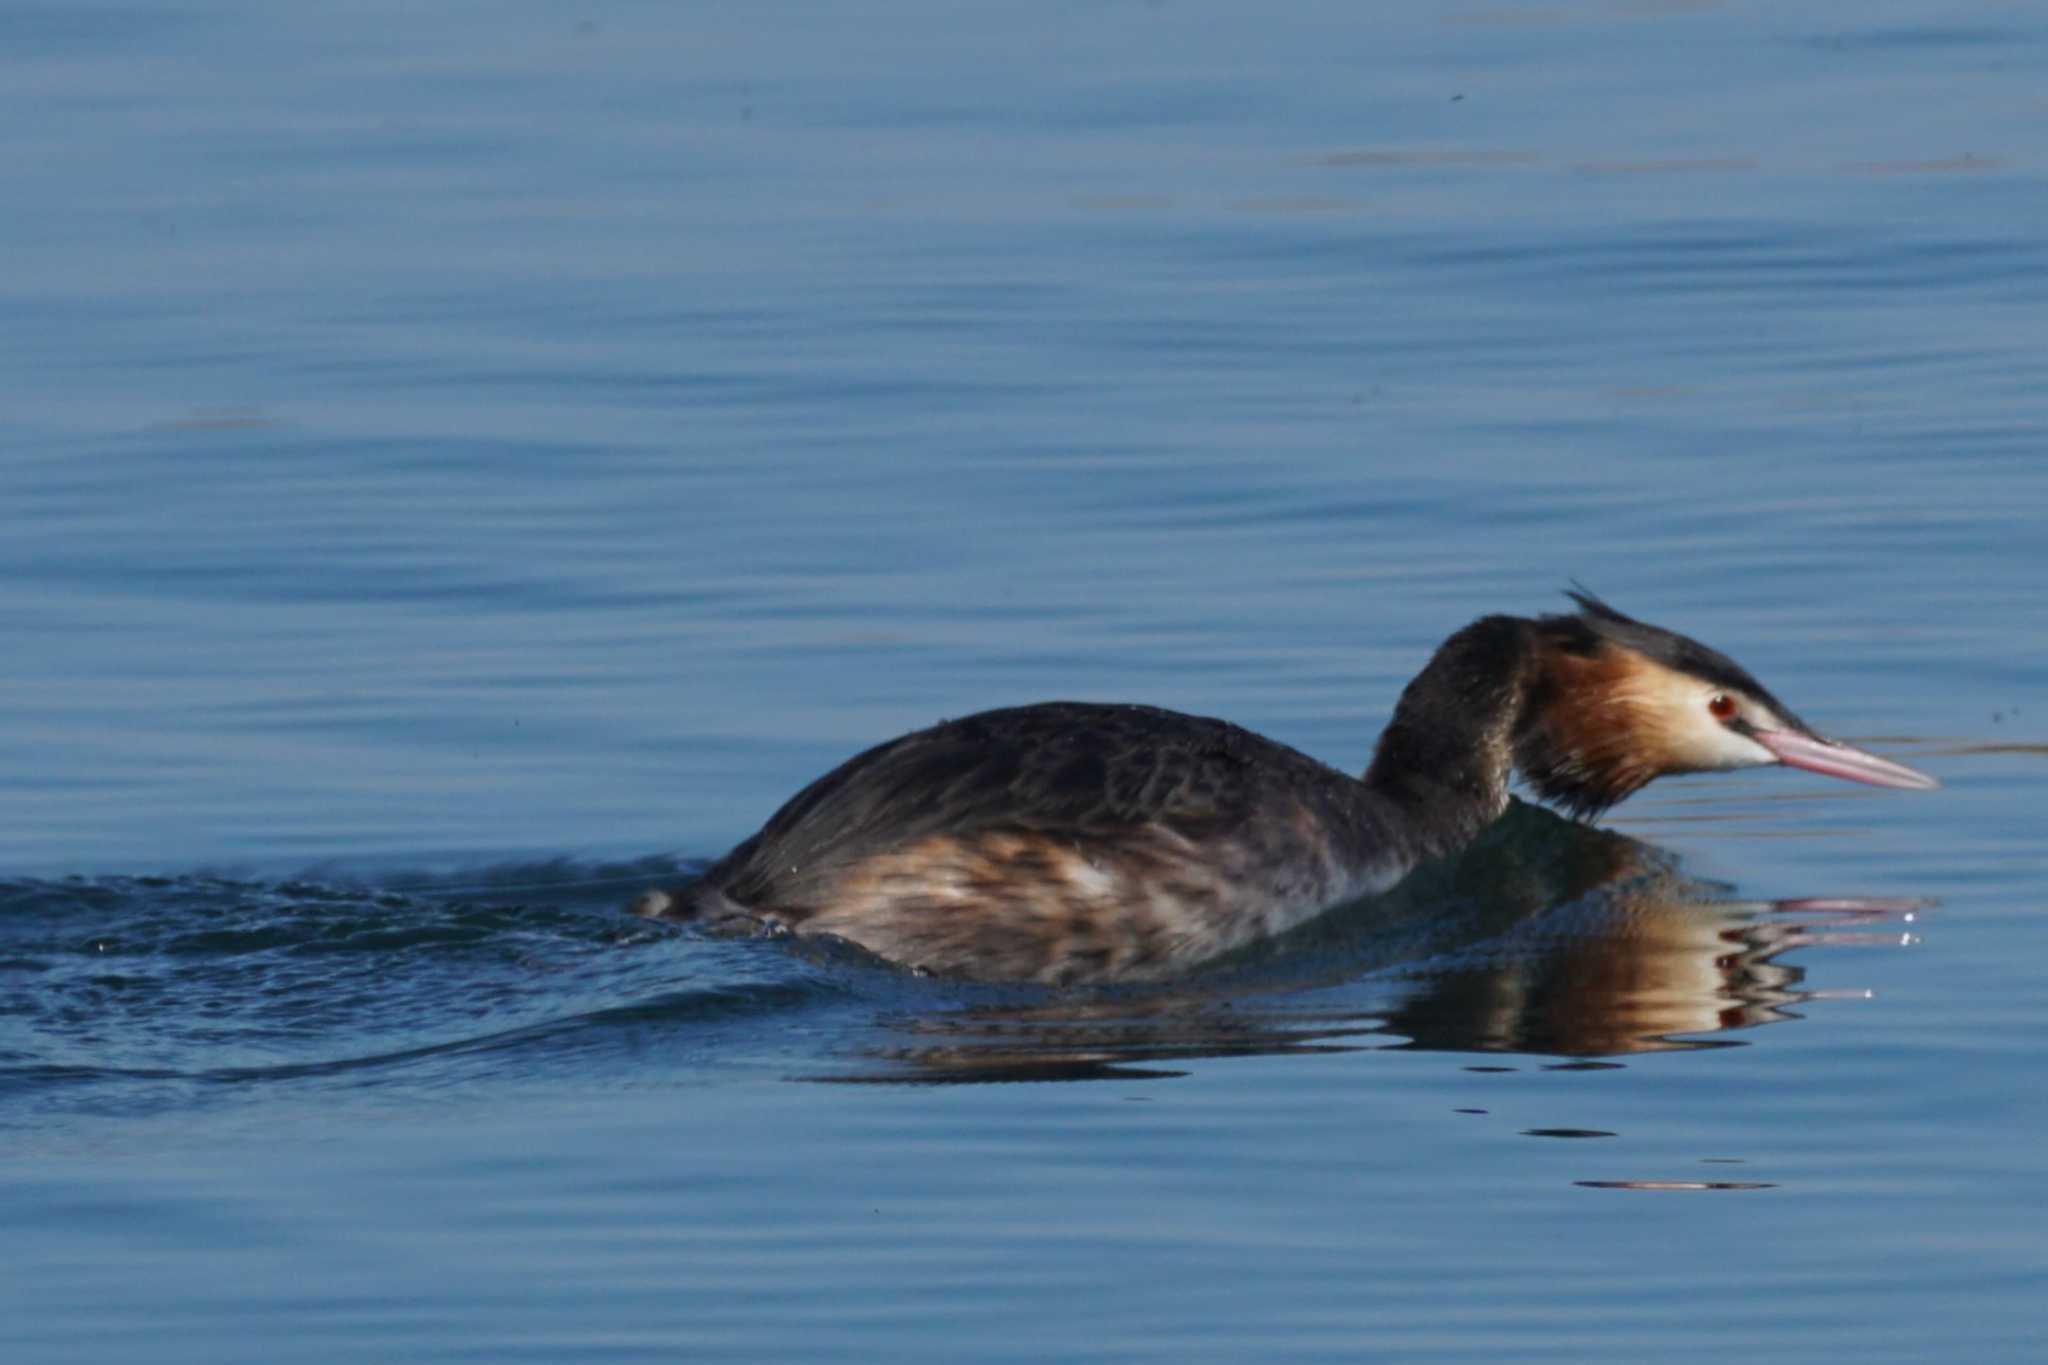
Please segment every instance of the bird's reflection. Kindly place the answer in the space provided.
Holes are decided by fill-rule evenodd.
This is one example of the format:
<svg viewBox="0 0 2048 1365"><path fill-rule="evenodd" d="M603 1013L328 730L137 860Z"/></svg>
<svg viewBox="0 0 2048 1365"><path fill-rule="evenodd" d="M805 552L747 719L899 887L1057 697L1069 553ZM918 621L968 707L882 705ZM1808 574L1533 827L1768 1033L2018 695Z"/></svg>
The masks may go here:
<svg viewBox="0 0 2048 1365"><path fill-rule="evenodd" d="M1625 836L1565 820L1520 802L1480 840L1456 858L1419 871L1390 894L1334 912L1285 936L1246 949L1177 984L1059 995L947 991L891 1015L854 1072L820 1079L934 1083L1156 1077L1182 1074L1174 1064L1199 1058L1383 1048L1584 1058L1739 1045L1729 1032L1799 1017L1794 1008L1822 993L1806 985L1806 968L1779 960L1792 947L1898 937L1923 901L1863 899L1731 900L1724 888L1685 875L1672 855Z"/></svg>

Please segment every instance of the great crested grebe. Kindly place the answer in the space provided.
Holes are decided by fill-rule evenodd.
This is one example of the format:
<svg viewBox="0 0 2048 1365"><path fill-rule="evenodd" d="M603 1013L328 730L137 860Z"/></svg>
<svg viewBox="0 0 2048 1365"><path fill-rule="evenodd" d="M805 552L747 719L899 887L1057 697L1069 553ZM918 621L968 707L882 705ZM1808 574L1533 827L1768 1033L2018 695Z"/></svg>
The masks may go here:
<svg viewBox="0 0 2048 1365"><path fill-rule="evenodd" d="M942 723L866 750L810 784L693 883L643 895L634 910L649 917L697 920L719 931L834 935L909 968L986 980L1058 983L1158 979L1392 886L1420 863L1456 851L1507 809L1510 771L1518 771L1539 796L1582 818L1597 814L1663 774L1782 764L1873 785L1931 790L1934 778L1818 735L1731 659L1684 636L1635 620L1576 590L1577 613L1525 618L1489 615L1452 634L1404 690L1362 780L1224 721L1138 705L1054 702L996 710Z"/></svg>

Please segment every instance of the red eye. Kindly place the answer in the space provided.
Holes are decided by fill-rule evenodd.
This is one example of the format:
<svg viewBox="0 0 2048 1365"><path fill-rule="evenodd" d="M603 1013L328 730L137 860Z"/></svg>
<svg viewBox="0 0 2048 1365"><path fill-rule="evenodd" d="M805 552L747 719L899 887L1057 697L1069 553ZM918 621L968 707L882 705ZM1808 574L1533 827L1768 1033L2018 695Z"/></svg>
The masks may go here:
<svg viewBox="0 0 2048 1365"><path fill-rule="evenodd" d="M1727 693L1716 693L1707 701L1707 708L1712 716L1721 721L1731 720L1737 713L1737 703Z"/></svg>

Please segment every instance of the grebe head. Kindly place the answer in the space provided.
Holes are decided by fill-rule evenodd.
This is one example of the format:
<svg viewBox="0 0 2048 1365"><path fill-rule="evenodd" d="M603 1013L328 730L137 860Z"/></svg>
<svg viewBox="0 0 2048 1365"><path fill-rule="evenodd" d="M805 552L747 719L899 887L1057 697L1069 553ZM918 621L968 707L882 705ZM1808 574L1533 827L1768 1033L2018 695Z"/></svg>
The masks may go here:
<svg viewBox="0 0 2048 1365"><path fill-rule="evenodd" d="M1819 735L1733 660L1685 636L1628 617L1585 591L1572 591L1580 612L1536 620L1538 644L1522 721L1514 740L1516 765L1542 797L1579 814L1596 814L1660 775L1781 764L1888 788L1931 789L1939 785L1932 777Z"/></svg>

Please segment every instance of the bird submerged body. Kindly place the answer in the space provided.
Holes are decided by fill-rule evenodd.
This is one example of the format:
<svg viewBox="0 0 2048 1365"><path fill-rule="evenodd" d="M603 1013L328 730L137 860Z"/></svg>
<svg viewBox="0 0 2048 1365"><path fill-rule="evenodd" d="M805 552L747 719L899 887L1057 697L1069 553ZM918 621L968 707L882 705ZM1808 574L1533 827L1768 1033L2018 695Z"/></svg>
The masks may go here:
<svg viewBox="0 0 2048 1365"><path fill-rule="evenodd" d="M858 756L799 794L763 828L681 893L692 919L843 937L895 962L989 979L1138 979L1162 976L1392 885L1406 869L1389 825L1357 780L1227 722L1141 706L1058 702L982 713L916 732Z"/></svg>
<svg viewBox="0 0 2048 1365"><path fill-rule="evenodd" d="M1160 979L1393 886L1418 864L1459 849L1507 809L1509 777L1518 769L1539 795L1578 815L1594 815L1662 773L1785 763L1880 785L1930 787L1932 778L1818 737L1732 661L1684 637L1628 618L1587 595L1574 593L1579 613L1535 618L1485 617L1451 636L1404 691L1364 777L1355 778L1231 723L1144 706L1057 702L978 713L872 747L811 784L692 884L645 894L635 909L652 917L696 920L717 931L834 935L907 967L986 980L1062 983Z"/></svg>

